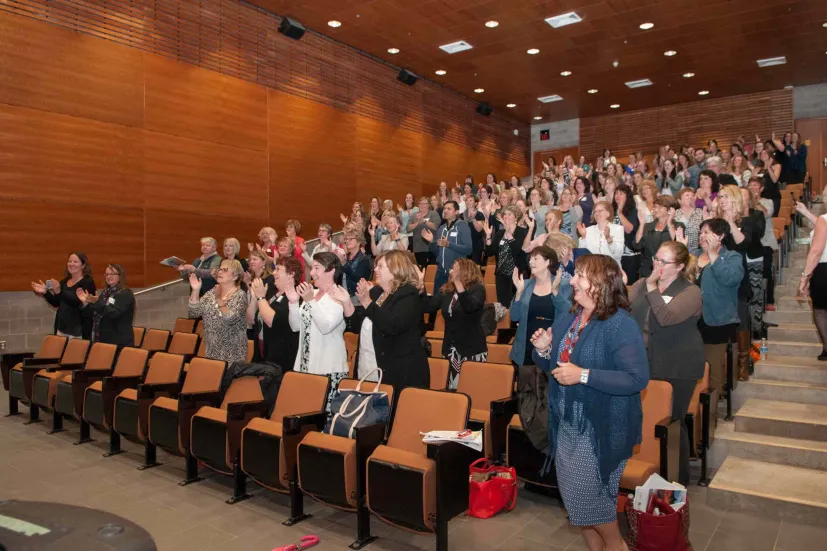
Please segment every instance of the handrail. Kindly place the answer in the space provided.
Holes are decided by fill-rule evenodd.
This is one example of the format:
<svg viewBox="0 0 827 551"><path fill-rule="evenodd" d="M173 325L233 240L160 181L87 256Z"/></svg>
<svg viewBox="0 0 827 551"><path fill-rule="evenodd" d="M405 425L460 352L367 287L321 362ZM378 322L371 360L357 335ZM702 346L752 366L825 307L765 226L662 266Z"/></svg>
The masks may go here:
<svg viewBox="0 0 827 551"><path fill-rule="evenodd" d="M173 285L183 283L187 281L188 280L180 279L181 278L169 281L147 288L136 291L133 294L137 296L154 291L164 289Z"/></svg>

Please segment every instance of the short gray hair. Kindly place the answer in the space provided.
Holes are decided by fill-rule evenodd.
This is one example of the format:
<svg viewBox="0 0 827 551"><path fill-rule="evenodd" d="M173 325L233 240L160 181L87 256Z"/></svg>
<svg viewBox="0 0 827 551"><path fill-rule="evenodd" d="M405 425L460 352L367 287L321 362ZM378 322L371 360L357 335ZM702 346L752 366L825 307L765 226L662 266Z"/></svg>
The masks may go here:
<svg viewBox="0 0 827 551"><path fill-rule="evenodd" d="M217 241L212 237L203 237L199 240L202 244L205 240L211 243L213 247L217 248Z"/></svg>

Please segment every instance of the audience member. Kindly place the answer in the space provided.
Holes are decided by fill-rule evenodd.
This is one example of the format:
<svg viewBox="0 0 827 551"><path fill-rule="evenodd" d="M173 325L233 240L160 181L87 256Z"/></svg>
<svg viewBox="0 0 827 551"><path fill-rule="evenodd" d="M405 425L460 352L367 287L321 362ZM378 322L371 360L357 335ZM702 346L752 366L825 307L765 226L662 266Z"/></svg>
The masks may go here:
<svg viewBox="0 0 827 551"><path fill-rule="evenodd" d="M414 218L419 209L415 204L414 194L408 193L405 196L404 205L396 205L400 216L403 231L407 233L409 224Z"/></svg>
<svg viewBox="0 0 827 551"><path fill-rule="evenodd" d="M578 205L582 211L581 220L585 221L586 225L590 225L592 222L592 210L594 206L594 198L591 192L591 185L589 181L582 177L577 177L574 181L574 187L575 197L574 204Z"/></svg>
<svg viewBox="0 0 827 551"><path fill-rule="evenodd" d="M217 252L217 243L215 239L211 237L204 237L200 239L201 249L201 256L191 263L182 265L177 268L185 280L194 274L200 281L200 296L202 296L212 289L217 283L215 273L222 261L221 257Z"/></svg>
<svg viewBox="0 0 827 551"><path fill-rule="evenodd" d="M577 229L580 239L580 247L586 249L593 254L604 254L613 258L620 267L624 245L624 228L619 224L611 223L614 219L614 213L610 202L604 201L599 201L594 206L592 218L593 225L587 227L579 222Z"/></svg>
<svg viewBox="0 0 827 551"><path fill-rule="evenodd" d="M222 249L225 260L237 260L241 265L244 272L248 272L248 265L247 261L239 256L240 250L240 242L235 238L231 237L224 240L223 247Z"/></svg>
<svg viewBox="0 0 827 551"><path fill-rule="evenodd" d="M408 251L408 240L407 236L400 233L401 223L399 219L393 211L387 211L383 216L383 221L386 231L381 237L378 243L374 240L371 240L371 247L375 257L382 253L392 250ZM368 230L372 237L374 237L374 230Z"/></svg>
<svg viewBox="0 0 827 551"><path fill-rule="evenodd" d="M235 362L246 362L248 350L246 328L246 311L248 304L246 294L240 289L243 273L240 263L236 260L223 260L216 271L216 285L206 293L201 293L202 281L196 272L190 273L189 280L192 291L189 301L189 318L202 318L206 348L206 354L208 358L225 361L229 364Z"/></svg>
<svg viewBox="0 0 827 551"><path fill-rule="evenodd" d="M322 252L338 252L339 248L332 240L332 228L329 224L324 223L320 224L317 232L318 242L311 251L307 250L306 242L302 242L300 245L305 266L312 264L312 256L317 253Z"/></svg>
<svg viewBox="0 0 827 551"><path fill-rule="evenodd" d="M419 209L408 224L407 231L412 232L413 237L412 244L412 250L415 255L417 264L421 269L433 263L434 259L433 255L430 250L430 244L423 239L422 232L427 229L433 231L439 227L440 223L440 216L435 212L431 210L428 197L421 197L419 201Z"/></svg>
<svg viewBox="0 0 827 551"><path fill-rule="evenodd" d="M577 225L583 218L583 208L579 205L575 204L575 197L573 191L566 187L559 195L558 209L561 213L561 224L560 231L572 237L576 237L576 229Z"/></svg>
<svg viewBox="0 0 827 551"><path fill-rule="evenodd" d="M814 225L814 229L811 235L811 245L799 282L799 291L802 297L808 297L812 298L813 318L822 343L822 350L817 358L821 361L827 361L827 245L827 214L816 217L810 213L803 204L797 203L796 208L808 217Z"/></svg>
<svg viewBox="0 0 827 551"><path fill-rule="evenodd" d="M304 261L302 252L306 246L304 238L299 235L301 231L301 225L299 221L294 219L289 219L285 224L285 228L286 236L293 242L292 253L303 265Z"/></svg>
<svg viewBox="0 0 827 551"><path fill-rule="evenodd" d="M629 186L622 184L617 186L613 199L614 223L623 227L624 235L624 247L621 259L621 267L627 278L627 283L632 284L638 279L641 265L641 255L635 248L635 242L640 223L637 207L632 190Z"/></svg>
<svg viewBox="0 0 827 551"><path fill-rule="evenodd" d="M293 370L295 364L299 341L299 333L291 327L289 319L289 306L291 299L296 302L300 301L296 288L300 285L303 272L301 264L294 257L286 256L278 259L274 273L265 277L256 277L251 286L251 297L246 316L248 324L253 326L254 341L255 347L253 361L273 363L281 367L283 371Z"/></svg>
<svg viewBox="0 0 827 551"><path fill-rule="evenodd" d="M118 264L111 264L106 267L104 274L105 286L103 290L97 294L91 293L79 286L75 285L77 297L80 301L83 308L91 312L92 316L91 343L99 342L116 345L120 348L134 346L134 335L132 327L135 309L135 301L133 293L127 285L124 268Z"/></svg>
<svg viewBox="0 0 827 551"><path fill-rule="evenodd" d="M470 195L465 197L466 210L462 218L467 224L470 232L472 248L470 258L478 265L482 265L485 238L484 225L487 219L485 214L478 209L476 196Z"/></svg>
<svg viewBox="0 0 827 551"><path fill-rule="evenodd" d="M676 195L679 190L684 186L684 175L680 172L678 172L675 163L670 159L664 159L662 168L658 168L657 173L656 184L661 193L667 195Z"/></svg>
<svg viewBox="0 0 827 551"><path fill-rule="evenodd" d="M345 231L342 242L345 250L345 263L339 267L344 277L343 285L348 291L355 304L355 299L358 282L363 279L372 280L373 266L371 260L361 249L365 244L364 237L361 232L349 230Z"/></svg>
<svg viewBox="0 0 827 551"><path fill-rule="evenodd" d="M694 189L698 189L700 173L705 169L705 158L706 160L705 151L701 148L694 149L693 156L694 164L687 169L689 176L688 186Z"/></svg>
<svg viewBox="0 0 827 551"><path fill-rule="evenodd" d="M808 151L806 143L800 143L800 136L796 131L791 134L791 141L784 150L790 161L790 178L787 183L793 184L805 182L804 181L807 170L806 162Z"/></svg>
<svg viewBox="0 0 827 551"><path fill-rule="evenodd" d="M678 210L677 208L674 220L684 225L684 233L687 242L686 245L690 251L696 251L698 248L698 237L700 230L700 225L704 219L703 210L696 206L695 193L694 189L687 187L677 191Z"/></svg>
<svg viewBox="0 0 827 551"><path fill-rule="evenodd" d="M711 170L706 169L701 172L699 179L699 184L695 195L696 199L695 206L698 208L712 210L713 202L716 199L719 189L718 175Z"/></svg>
<svg viewBox="0 0 827 551"><path fill-rule="evenodd" d="M277 246L278 244L276 259L281 258L293 257L299 262L302 268L302 274L301 281L304 281L305 262L301 250L297 248L293 239L288 236L283 237L278 239ZM302 240L301 244L304 244L304 240Z"/></svg>
<svg viewBox="0 0 827 551"><path fill-rule="evenodd" d="M50 306L57 308L54 325L54 334L70 338L81 338L90 340L92 331L92 320L90 316L85 316L82 310L82 305L77 293L79 289L91 294L95 294L96 286L91 275L92 271L86 255L81 252L73 252L68 255L64 276L60 281L48 279L45 284L42 280L30 284L35 294L44 298Z"/></svg>
<svg viewBox="0 0 827 551"><path fill-rule="evenodd" d="M640 277L647 278L653 271L653 259L663 242L675 240L677 228L685 229L683 225L674 221L677 203L673 196L659 196L655 199L653 209L653 222L644 223L644 213L639 210L639 226L633 247L641 253Z"/></svg>
<svg viewBox="0 0 827 551"><path fill-rule="evenodd" d="M763 250L763 277L766 290L765 297L765 311L775 311L774 288L774 260L775 252L778 248L778 242L775 236L771 220L774 215L772 200L762 197L763 187L763 180L758 177L751 177L748 186L751 197L751 203L757 204L755 208L761 211L764 217L764 233L760 240Z"/></svg>
<svg viewBox="0 0 827 551"><path fill-rule="evenodd" d="M248 243L248 251L253 253L253 250L262 250L270 258L271 262L274 262L277 255L277 232L271 227L263 227L258 233L259 242L255 244Z"/></svg>
<svg viewBox="0 0 827 551"><path fill-rule="evenodd" d="M755 170L757 176L763 179L764 188L762 192L762 198L770 199L773 203L773 212L777 214L780 208L781 197L780 188L781 166L766 148L760 154L760 163Z"/></svg>
<svg viewBox="0 0 827 551"><path fill-rule="evenodd" d="M502 215L502 224L503 228L494 234L493 229L489 224L485 225L484 230L486 234L486 251L489 256L494 256L496 260L495 267L495 278L497 301L504 306L510 305L514 294L512 275L515 268L521 273L527 272L526 258L522 248L527 233L527 229L517 226L518 214L517 207L511 206L504 209Z"/></svg>
<svg viewBox="0 0 827 551"><path fill-rule="evenodd" d="M451 267L456 259L466 257L472 252L471 234L468 225L463 221L458 219L459 213L458 204L454 201L447 201L443 208L443 216L445 223L440 226L436 233L436 240L433 232L428 229L422 230L422 238L430 244L430 250L436 261L437 267L434 282L434 289L440 289L448 280Z"/></svg>

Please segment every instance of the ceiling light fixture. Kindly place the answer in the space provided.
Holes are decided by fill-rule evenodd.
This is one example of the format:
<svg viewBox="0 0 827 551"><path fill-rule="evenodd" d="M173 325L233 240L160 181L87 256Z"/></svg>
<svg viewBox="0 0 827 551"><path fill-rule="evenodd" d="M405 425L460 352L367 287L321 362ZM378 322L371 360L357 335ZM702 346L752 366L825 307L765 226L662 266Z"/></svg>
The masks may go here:
<svg viewBox="0 0 827 551"><path fill-rule="evenodd" d="M342 23L336 20L332 20L327 23L329 27L337 28L341 26L343 24Z"/></svg>
<svg viewBox="0 0 827 551"><path fill-rule="evenodd" d="M651 80L647 79L640 79L640 80L625 82L625 84L628 88L632 89L650 86L653 84Z"/></svg>
<svg viewBox="0 0 827 551"><path fill-rule="evenodd" d="M459 41L439 46L440 49L450 54L454 54L463 51L471 49L472 45L462 40Z"/></svg>
<svg viewBox="0 0 827 551"><path fill-rule="evenodd" d="M495 28L500 24L496 21L492 20L485 22L485 26L489 28Z"/></svg>
<svg viewBox="0 0 827 551"><path fill-rule="evenodd" d="M557 95L551 95L547 96L539 97L538 100L539 101L543 103L547 103L561 101L564 99L561 96Z"/></svg>
<svg viewBox="0 0 827 551"><path fill-rule="evenodd" d="M794 88L794 86L792 85L787 85L783 88L786 90L790 90Z"/></svg>
<svg viewBox="0 0 827 551"><path fill-rule="evenodd" d="M390 48L386 51L390 54L397 54L401 51L397 48Z"/></svg>
<svg viewBox="0 0 827 551"><path fill-rule="evenodd" d="M535 115L534 120L540 120L543 118L540 116L536 116Z"/></svg>
<svg viewBox="0 0 827 551"><path fill-rule="evenodd" d="M786 64L786 56L780 56L776 57L756 60L759 67L767 67Z"/></svg>
<svg viewBox="0 0 827 551"><path fill-rule="evenodd" d="M540 51L540 50L536 48L532 48L527 50L527 54L531 55L535 55L539 53Z"/></svg>
<svg viewBox="0 0 827 551"><path fill-rule="evenodd" d="M578 23L584 20L577 13L573 12L568 12L560 15L547 18L545 20L548 24L554 28L558 28L572 24Z"/></svg>
<svg viewBox="0 0 827 551"><path fill-rule="evenodd" d="M677 53L677 51L673 50L668 50L664 52L664 54L665 56L670 57L675 56Z"/></svg>
<svg viewBox="0 0 827 551"><path fill-rule="evenodd" d="M645 22L639 25L640 29L645 30L649 30L653 28L654 26L654 24L650 22Z"/></svg>
<svg viewBox="0 0 827 551"><path fill-rule="evenodd" d="M598 93L598 89L589 89L588 92L590 94L594 94Z"/></svg>
<svg viewBox="0 0 827 551"><path fill-rule="evenodd" d="M441 76L445 75L448 72L440 68L440 70L435 70L435 74Z"/></svg>
<svg viewBox="0 0 827 551"><path fill-rule="evenodd" d="M707 90L703 90L698 92L698 95L705 96L709 94L710 92Z"/></svg>
<svg viewBox="0 0 827 551"><path fill-rule="evenodd" d="M512 103L510 103L505 106L508 108L512 108L516 107L516 104Z"/></svg>
<svg viewBox="0 0 827 551"><path fill-rule="evenodd" d="M483 93L485 90L482 88L477 88L473 90L475 91L473 92L478 93Z"/></svg>
<svg viewBox="0 0 827 551"><path fill-rule="evenodd" d="M688 72L681 75L685 78L691 78L695 76L695 73L689 72Z"/></svg>
<svg viewBox="0 0 827 551"><path fill-rule="evenodd" d="M618 104L613 104L609 106L611 107L609 108L616 109L620 107L620 105Z"/></svg>
<svg viewBox="0 0 827 551"><path fill-rule="evenodd" d="M565 77L568 76L570 76L572 74L571 71L565 70L567 71L562 71L560 74Z"/></svg>

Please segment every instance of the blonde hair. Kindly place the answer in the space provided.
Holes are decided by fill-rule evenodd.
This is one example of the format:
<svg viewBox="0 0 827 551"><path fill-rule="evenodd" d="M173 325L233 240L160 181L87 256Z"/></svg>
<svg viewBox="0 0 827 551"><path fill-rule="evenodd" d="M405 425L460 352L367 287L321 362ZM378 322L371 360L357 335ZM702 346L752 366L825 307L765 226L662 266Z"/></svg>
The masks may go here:
<svg viewBox="0 0 827 551"><path fill-rule="evenodd" d="M263 227L259 232L258 237L263 242L265 237L269 238L269 242L272 244L275 244L277 237L277 232L271 227Z"/></svg>
<svg viewBox="0 0 827 551"><path fill-rule="evenodd" d="M250 253L249 258L253 258L254 257L258 258L262 261L263 265L262 274L258 277L265 278L272 274L271 265L272 267L272 259L267 256L263 251L255 250ZM250 271L251 275L255 275Z"/></svg>
<svg viewBox="0 0 827 551"><path fill-rule="evenodd" d="M383 294L377 302L379 306L389 295L394 293L399 287L410 284L418 288L419 276L416 266L411 260L406 251L391 250L383 253L376 257L376 265L383 260L393 277L391 289Z"/></svg>
<svg viewBox="0 0 827 551"><path fill-rule="evenodd" d="M568 235L558 231L548 233L544 243L544 245L552 249L557 253L558 257L562 259L565 255L561 254L562 249L566 249L569 251L573 251L576 246L574 240Z"/></svg>
<svg viewBox="0 0 827 551"><path fill-rule="evenodd" d="M361 246L366 243L364 234L362 230L357 231L355 227L346 228L343 236L343 241L354 237Z"/></svg>
<svg viewBox="0 0 827 551"><path fill-rule="evenodd" d="M562 222L562 214L560 210L556 209L549 209L546 214L544 220L547 234L550 230L550 227L554 225L560 225ZM553 224L548 224L548 219L550 215L554 220Z"/></svg>
<svg viewBox="0 0 827 551"><path fill-rule="evenodd" d="M643 188L648 188L652 193L652 199L654 200L658 195L658 190L655 182L649 179L645 179L638 185L638 192L641 198L645 200L643 193Z"/></svg>
<svg viewBox="0 0 827 551"><path fill-rule="evenodd" d="M200 243L208 242L211 243L214 248L217 248L217 242L214 238L210 237L203 237L200 239Z"/></svg>
<svg viewBox="0 0 827 551"><path fill-rule="evenodd" d="M614 210L610 201L606 200L600 200L595 203L592 212L592 217L591 215L592 222L596 222L594 214L598 207L603 208L607 213L610 224L614 218Z"/></svg>
<svg viewBox="0 0 827 551"><path fill-rule="evenodd" d="M684 268L679 274L689 281L694 283L697 275L697 264L695 256L690 253L685 245L677 241L666 241L661 244L661 247L665 247L671 251L676 264L683 264Z"/></svg>
<svg viewBox="0 0 827 551"><path fill-rule="evenodd" d="M219 269L223 267L227 267L233 276L235 280L233 282L236 287L240 287L242 281L242 277L244 272L242 267L239 261L235 260L228 260L224 259L219 265Z"/></svg>
<svg viewBox="0 0 827 551"><path fill-rule="evenodd" d="M720 195L726 195L732 203L732 207L735 213L735 222L740 221L743 215L744 209L743 197L742 197L739 186L734 185L724 185L719 189L717 203L717 209L716 216L719 218L723 218L723 210L720 203Z"/></svg>
<svg viewBox="0 0 827 551"><path fill-rule="evenodd" d="M238 240L235 238L231 237L225 239L223 244L224 246L228 245L228 244L232 246L234 254L234 255L238 255L240 251L240 244Z"/></svg>

